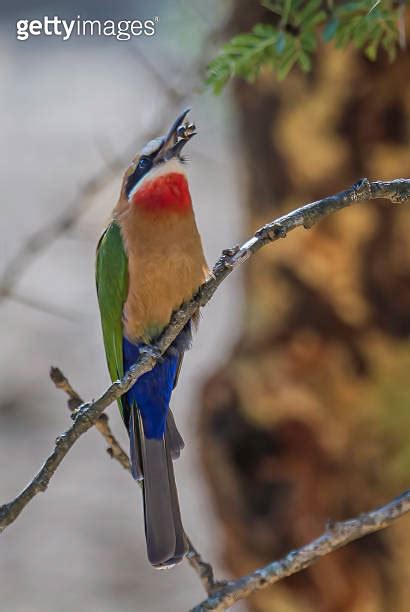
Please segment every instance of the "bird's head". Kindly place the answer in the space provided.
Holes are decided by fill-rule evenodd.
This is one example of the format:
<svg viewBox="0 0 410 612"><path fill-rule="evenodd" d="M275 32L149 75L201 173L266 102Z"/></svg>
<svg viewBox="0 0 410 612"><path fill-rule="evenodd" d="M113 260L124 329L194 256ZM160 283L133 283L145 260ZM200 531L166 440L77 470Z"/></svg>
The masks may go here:
<svg viewBox="0 0 410 612"><path fill-rule="evenodd" d="M184 166L185 160L181 154L183 148L196 132L194 124L184 121L190 109L186 109L176 119L165 136L152 140L145 145L138 156L134 159L124 176L122 187L122 197L130 207L135 207L146 213L161 213L173 212L182 214L191 210L192 205Z"/></svg>

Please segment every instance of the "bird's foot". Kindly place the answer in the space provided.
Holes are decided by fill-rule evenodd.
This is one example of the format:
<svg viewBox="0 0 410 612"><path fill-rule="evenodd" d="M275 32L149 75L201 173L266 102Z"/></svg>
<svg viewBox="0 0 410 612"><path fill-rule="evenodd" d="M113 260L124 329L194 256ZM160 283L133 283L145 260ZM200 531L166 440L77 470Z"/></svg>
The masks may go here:
<svg viewBox="0 0 410 612"><path fill-rule="evenodd" d="M139 348L140 353L145 354L155 359L159 363L163 362L164 359L160 350L155 346L150 344L145 344L144 342Z"/></svg>
<svg viewBox="0 0 410 612"><path fill-rule="evenodd" d="M87 414L87 411L90 406L90 402L85 402L87 403L83 403L73 410L72 411L70 416L73 421L75 421L78 417L82 415Z"/></svg>

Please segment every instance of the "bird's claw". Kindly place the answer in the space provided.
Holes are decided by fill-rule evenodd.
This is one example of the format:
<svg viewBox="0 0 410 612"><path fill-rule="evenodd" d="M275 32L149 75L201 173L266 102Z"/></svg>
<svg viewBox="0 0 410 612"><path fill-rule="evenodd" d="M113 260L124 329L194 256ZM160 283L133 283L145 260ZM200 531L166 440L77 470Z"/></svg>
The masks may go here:
<svg viewBox="0 0 410 612"><path fill-rule="evenodd" d="M90 406L90 402L86 402L81 404L73 410L72 409L71 416L70 414L72 420L75 421L80 415L85 413Z"/></svg>
<svg viewBox="0 0 410 612"><path fill-rule="evenodd" d="M163 357L161 351L155 346L148 344L143 344L139 349L140 353L148 355L148 356L153 358L159 363L163 362Z"/></svg>

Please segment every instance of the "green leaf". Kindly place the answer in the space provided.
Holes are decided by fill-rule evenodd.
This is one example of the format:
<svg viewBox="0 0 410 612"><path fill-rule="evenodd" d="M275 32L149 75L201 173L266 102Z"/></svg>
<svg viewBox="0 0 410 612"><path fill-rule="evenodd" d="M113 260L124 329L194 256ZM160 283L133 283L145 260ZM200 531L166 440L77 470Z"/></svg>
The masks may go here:
<svg viewBox="0 0 410 612"><path fill-rule="evenodd" d="M352 37L355 44L357 48L361 48L368 36L369 32L368 26L366 22L362 19L361 19L356 22Z"/></svg>
<svg viewBox="0 0 410 612"><path fill-rule="evenodd" d="M230 41L224 45L219 55L211 61L208 67L206 78L206 84L212 86L215 93L219 93L228 80L233 76L241 76L249 81L254 80L263 66L271 62L276 55L275 49L278 35L277 30L269 24L257 24L251 32L237 35Z"/></svg>
<svg viewBox="0 0 410 612"><path fill-rule="evenodd" d="M284 51L286 47L286 37L284 33L285 32L280 32L276 43L276 52L277 50L278 54L282 54Z"/></svg>
<svg viewBox="0 0 410 612"><path fill-rule="evenodd" d="M394 40L393 40L388 36L387 36L382 40L382 45L386 52L387 52L389 61L392 62L396 57L397 52L397 48Z"/></svg>
<svg viewBox="0 0 410 612"><path fill-rule="evenodd" d="M257 23L251 31L234 36L209 64L206 76L206 83L219 93L231 77L238 76L249 81L255 80L262 69L274 70L281 81L297 62L304 72L310 71L315 55L319 35L325 43L333 42L336 48L344 48L352 44L363 52L368 59L374 61L381 46L385 49L391 61L395 58L398 47L398 31L399 17L397 3L392 0L360 0L345 2L326 2L327 12L321 9L324 5L323 0L260 0L262 4L275 14L274 23Z"/></svg>
<svg viewBox="0 0 410 612"><path fill-rule="evenodd" d="M277 77L279 81L282 81L287 75L293 67L296 62L298 58L298 52L294 51L290 57L279 66L277 73Z"/></svg>
<svg viewBox="0 0 410 612"><path fill-rule="evenodd" d="M336 33L334 39L335 44L336 48L341 49L339 48L344 48L350 39L350 32L345 28L339 28Z"/></svg>
<svg viewBox="0 0 410 612"><path fill-rule="evenodd" d="M365 48L365 55L369 60L374 61L376 60L377 56L377 45L375 45L372 43Z"/></svg>
<svg viewBox="0 0 410 612"><path fill-rule="evenodd" d="M282 20L285 25L288 22L290 13L292 6L292 1L290 0L285 0L283 3Z"/></svg>
<svg viewBox="0 0 410 612"><path fill-rule="evenodd" d="M314 28L316 26L326 21L327 17L327 15L324 11L320 11L312 15L305 20L301 25L302 30L310 30Z"/></svg>
<svg viewBox="0 0 410 612"><path fill-rule="evenodd" d="M341 4L339 8L339 13L362 12L363 10L363 2L355 1L357 2L349 2Z"/></svg>
<svg viewBox="0 0 410 612"><path fill-rule="evenodd" d="M314 32L304 32L300 37L300 42L302 47L304 51L311 52L315 51L317 44L317 40L315 35Z"/></svg>
<svg viewBox="0 0 410 612"><path fill-rule="evenodd" d="M322 37L325 42L329 42L335 35L340 23L339 19L335 17L331 19L330 19L323 30Z"/></svg>
<svg viewBox="0 0 410 612"><path fill-rule="evenodd" d="M310 58L308 54L303 51L302 51L299 56L298 58L298 62L303 72L308 73L311 69L312 63Z"/></svg>
<svg viewBox="0 0 410 612"><path fill-rule="evenodd" d="M305 24L306 20L307 20L319 10L321 4L321 0L310 0L305 7L301 12L297 14L295 20L296 24L301 26Z"/></svg>

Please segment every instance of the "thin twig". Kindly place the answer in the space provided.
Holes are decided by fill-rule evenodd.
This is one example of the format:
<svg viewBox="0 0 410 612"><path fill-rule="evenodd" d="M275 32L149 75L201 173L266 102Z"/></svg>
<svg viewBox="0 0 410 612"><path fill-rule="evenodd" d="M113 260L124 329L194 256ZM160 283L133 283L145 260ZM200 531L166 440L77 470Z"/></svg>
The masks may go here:
<svg viewBox="0 0 410 612"><path fill-rule="evenodd" d="M206 592L209 596L216 592L219 592L228 583L225 580L219 581L215 579L213 567L210 563L204 561L201 555L194 546L188 536L185 534L186 539L188 546L188 552L186 553L186 557L189 563L199 577Z"/></svg>
<svg viewBox="0 0 410 612"><path fill-rule="evenodd" d="M140 376L153 368L158 359L168 348L197 310L208 303L219 286L230 273L266 245L286 236L288 232L300 226L310 228L321 218L357 202L381 198L389 199L392 203L402 203L410 199L410 179L398 179L391 181L379 181L371 182L367 179L362 179L357 183L344 191L301 207L265 225L240 247L225 250L215 265L211 278L202 285L194 298L174 313L169 324L154 346L157 354L145 352L120 380L114 382L98 399L80 406L73 414L74 423L67 431L57 438L54 449L42 467L32 480L16 498L0 507L0 532L13 522L34 496L46 489L58 466L79 437L91 428L107 407L129 390Z"/></svg>
<svg viewBox="0 0 410 612"><path fill-rule="evenodd" d="M104 413L99 416L95 422L95 426L104 438L108 446L106 451L110 456L118 461L125 470L130 471L130 463L128 455L123 449L113 434L110 426L108 416ZM60 389L67 394L69 398L67 403L70 410L74 411L80 407L84 402L58 367L51 367L50 372L50 377L56 387Z"/></svg>
<svg viewBox="0 0 410 612"><path fill-rule="evenodd" d="M80 396L74 389L71 384L59 368L52 366L49 373L50 377L56 388L60 389L68 395L68 408L72 411L76 410L84 403Z"/></svg>
<svg viewBox="0 0 410 612"><path fill-rule="evenodd" d="M291 575L301 571L312 565L322 557L357 539L385 528L410 511L410 491L406 491L401 495L383 506L352 519L335 523L322 535L308 544L298 549L293 550L281 559L236 580L227 582L219 591L215 592L201 603L193 608L190 612L207 612L211 610L215 612L221 612L229 608L236 602Z"/></svg>

